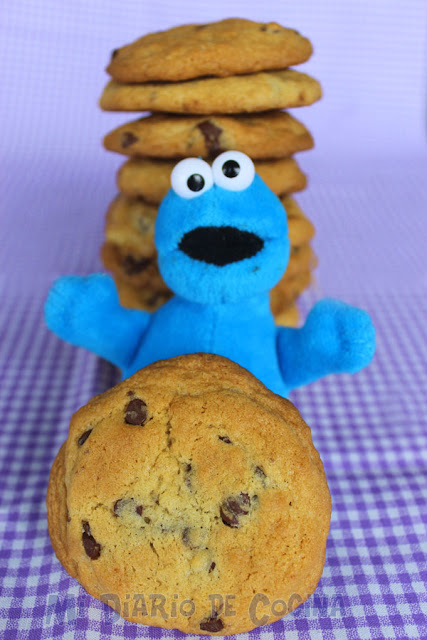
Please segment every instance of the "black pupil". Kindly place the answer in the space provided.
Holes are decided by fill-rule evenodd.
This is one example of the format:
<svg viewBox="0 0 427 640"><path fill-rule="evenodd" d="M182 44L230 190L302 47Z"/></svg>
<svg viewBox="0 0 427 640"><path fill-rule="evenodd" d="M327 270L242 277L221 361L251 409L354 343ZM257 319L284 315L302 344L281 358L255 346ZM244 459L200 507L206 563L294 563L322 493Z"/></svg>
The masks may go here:
<svg viewBox="0 0 427 640"><path fill-rule="evenodd" d="M233 178L237 176L239 174L240 170L240 165L234 160L228 160L223 164L222 169L223 174L228 178Z"/></svg>
<svg viewBox="0 0 427 640"><path fill-rule="evenodd" d="M205 182L204 178L199 174L193 174L188 178L187 183L188 188L192 191L197 192L203 189Z"/></svg>

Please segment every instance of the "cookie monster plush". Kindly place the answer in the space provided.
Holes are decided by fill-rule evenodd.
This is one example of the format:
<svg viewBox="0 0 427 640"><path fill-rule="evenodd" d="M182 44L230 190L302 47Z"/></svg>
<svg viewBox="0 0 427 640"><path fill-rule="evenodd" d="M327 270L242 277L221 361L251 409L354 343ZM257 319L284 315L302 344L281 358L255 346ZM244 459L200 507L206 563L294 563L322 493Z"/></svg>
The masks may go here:
<svg viewBox="0 0 427 640"><path fill-rule="evenodd" d="M330 373L357 372L371 361L375 348L375 331L369 316L365 311L334 300L322 300L313 307L303 327L299 329L276 327L269 305L269 291L281 278L288 262L290 246L287 234L287 219L282 204L256 173L252 161L241 152L229 151L218 156L211 166L201 159L188 158L176 164L171 177L172 187L159 208L155 236L160 272L175 296L153 314L121 307L113 280L109 276L97 274L86 277L69 276L58 279L50 291L45 309L46 321L49 328L66 341L87 348L120 367L124 377L157 360L197 352L215 353L230 358L249 370L274 392L286 396L292 388L311 382Z"/></svg>

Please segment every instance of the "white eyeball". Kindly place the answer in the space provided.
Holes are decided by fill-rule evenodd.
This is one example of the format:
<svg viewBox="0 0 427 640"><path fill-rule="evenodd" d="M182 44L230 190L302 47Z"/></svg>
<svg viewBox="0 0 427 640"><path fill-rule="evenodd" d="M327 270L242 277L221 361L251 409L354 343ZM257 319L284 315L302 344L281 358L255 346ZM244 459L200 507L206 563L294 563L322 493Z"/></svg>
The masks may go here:
<svg viewBox="0 0 427 640"><path fill-rule="evenodd" d="M218 156L215 160L212 166L213 179L216 185L225 189L232 191L242 191L252 184L255 174L255 168L251 159L243 153L238 151L227 151Z"/></svg>
<svg viewBox="0 0 427 640"><path fill-rule="evenodd" d="M208 163L198 158L186 158L178 163L174 168L171 174L171 185L176 194L182 198L189 199L197 197L201 195L211 188L213 184L212 169Z"/></svg>

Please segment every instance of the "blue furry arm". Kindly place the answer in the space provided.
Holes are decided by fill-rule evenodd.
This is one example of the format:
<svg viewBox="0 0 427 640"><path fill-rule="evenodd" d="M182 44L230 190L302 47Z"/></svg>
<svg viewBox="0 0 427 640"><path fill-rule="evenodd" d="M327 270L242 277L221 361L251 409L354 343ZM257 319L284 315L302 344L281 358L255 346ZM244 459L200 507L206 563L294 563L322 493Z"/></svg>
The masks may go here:
<svg viewBox="0 0 427 640"><path fill-rule="evenodd" d="M82 346L122 368L128 366L147 326L151 315L143 311L121 308L115 285L111 277L103 274L95 274L86 277L72 276L61 277L53 284L45 304L45 320L49 329L64 340L78 346Z"/></svg>
<svg viewBox="0 0 427 640"><path fill-rule="evenodd" d="M375 350L375 329L367 312L337 300L326 299L317 303L308 315L305 325L300 329L282 328L278 334L278 355L283 378L286 385L291 389L306 384L331 373L354 373L371 363Z"/></svg>

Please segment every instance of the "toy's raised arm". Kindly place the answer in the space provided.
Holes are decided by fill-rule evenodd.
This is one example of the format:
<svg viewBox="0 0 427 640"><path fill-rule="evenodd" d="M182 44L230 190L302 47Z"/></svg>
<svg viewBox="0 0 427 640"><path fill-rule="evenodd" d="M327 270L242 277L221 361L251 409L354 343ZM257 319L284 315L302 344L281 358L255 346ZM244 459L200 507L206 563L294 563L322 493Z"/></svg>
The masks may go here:
<svg viewBox="0 0 427 640"><path fill-rule="evenodd" d="M109 275L95 274L86 277L72 276L61 277L55 282L50 291L45 306L45 317L48 327L62 339L77 346L82 346L122 368L128 366L146 328L151 314L143 311L126 309L120 306L117 292L113 281Z"/></svg>
<svg viewBox="0 0 427 640"><path fill-rule="evenodd" d="M339 301L326 299L317 303L308 315L305 325L300 329L283 328L278 331L278 351L280 366L285 384L291 389L306 384L331 373L355 373L370 363L375 351L375 329L367 312Z"/></svg>

